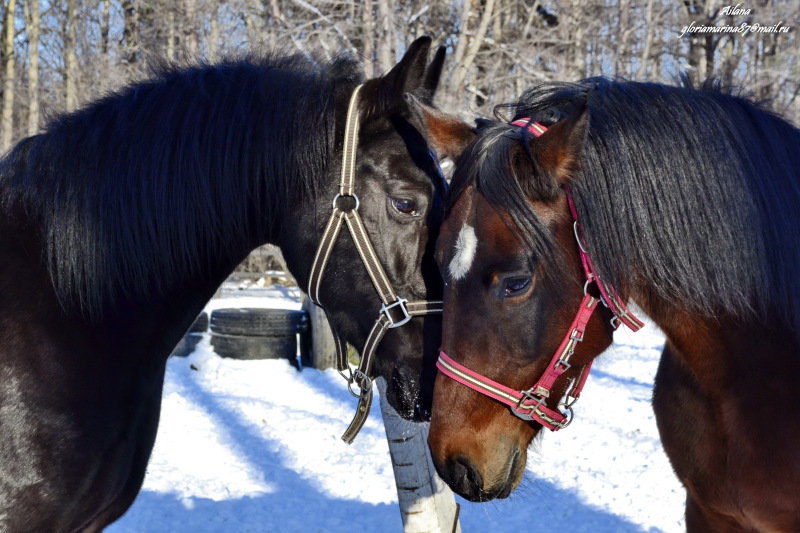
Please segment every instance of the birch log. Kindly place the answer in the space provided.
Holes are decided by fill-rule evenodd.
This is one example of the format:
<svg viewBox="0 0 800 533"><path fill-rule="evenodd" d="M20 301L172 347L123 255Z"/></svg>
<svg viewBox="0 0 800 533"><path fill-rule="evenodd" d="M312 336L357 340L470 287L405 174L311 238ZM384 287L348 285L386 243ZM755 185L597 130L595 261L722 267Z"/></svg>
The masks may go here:
<svg viewBox="0 0 800 533"><path fill-rule="evenodd" d="M401 418L385 399L386 384L384 378L379 378L375 381L379 391L380 402L396 483L404 533L442 533L461 532L460 524L458 520L458 508L453 493L445 483L438 477L429 454L427 442L428 424L409 422Z"/></svg>

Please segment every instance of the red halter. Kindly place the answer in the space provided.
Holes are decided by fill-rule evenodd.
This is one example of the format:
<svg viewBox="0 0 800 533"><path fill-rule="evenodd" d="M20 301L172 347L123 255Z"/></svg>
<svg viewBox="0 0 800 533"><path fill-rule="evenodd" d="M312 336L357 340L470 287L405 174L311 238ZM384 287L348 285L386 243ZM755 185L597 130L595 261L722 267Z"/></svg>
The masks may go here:
<svg viewBox="0 0 800 533"><path fill-rule="evenodd" d="M436 367L445 375L472 389L509 406L514 415L524 420L535 420L543 426L554 431L567 426L572 421L572 406L579 397L590 371L591 361L583 366L562 401L566 412L549 408L546 404L556 380L571 367L569 361L578 343L583 340L586 325L597 307L598 299L588 293L589 286L593 283L598 287L601 302L613 312L612 326L616 329L621 322L635 332L645 325L629 311L614 289L599 278L589 255L581 239L578 216L569 187L565 184L564 188L573 221L573 227L585 276L584 296L572 324L539 380L529 389L522 391L515 390L483 376L458 363L441 350ZM546 131L546 127L527 118L514 121L511 125L523 127L537 138Z"/></svg>

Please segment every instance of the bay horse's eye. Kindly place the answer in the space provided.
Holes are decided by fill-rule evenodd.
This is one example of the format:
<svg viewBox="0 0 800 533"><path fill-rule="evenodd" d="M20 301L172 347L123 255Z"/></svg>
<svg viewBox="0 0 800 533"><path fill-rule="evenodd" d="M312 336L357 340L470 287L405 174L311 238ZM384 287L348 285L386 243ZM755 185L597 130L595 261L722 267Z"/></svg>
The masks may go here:
<svg viewBox="0 0 800 533"><path fill-rule="evenodd" d="M511 278L504 281L504 285L503 296L508 297L519 296L527 291L531 284L531 277L514 277L516 278Z"/></svg>
<svg viewBox="0 0 800 533"><path fill-rule="evenodd" d="M410 199L391 198L392 207L400 213L407 215L414 216L418 215L417 207L417 203Z"/></svg>

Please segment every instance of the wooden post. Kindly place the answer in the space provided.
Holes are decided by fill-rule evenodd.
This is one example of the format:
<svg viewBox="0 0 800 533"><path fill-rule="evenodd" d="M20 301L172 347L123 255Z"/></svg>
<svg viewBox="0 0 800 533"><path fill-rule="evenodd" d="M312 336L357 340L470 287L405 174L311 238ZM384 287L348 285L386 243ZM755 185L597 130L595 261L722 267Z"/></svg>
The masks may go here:
<svg viewBox="0 0 800 533"><path fill-rule="evenodd" d="M384 378L377 378L376 383L380 398L380 402L396 483L404 533L444 533L461 532L458 516L458 508L452 491L438 476L431 460L427 444L428 424L408 422L398 415L385 398L386 385Z"/></svg>

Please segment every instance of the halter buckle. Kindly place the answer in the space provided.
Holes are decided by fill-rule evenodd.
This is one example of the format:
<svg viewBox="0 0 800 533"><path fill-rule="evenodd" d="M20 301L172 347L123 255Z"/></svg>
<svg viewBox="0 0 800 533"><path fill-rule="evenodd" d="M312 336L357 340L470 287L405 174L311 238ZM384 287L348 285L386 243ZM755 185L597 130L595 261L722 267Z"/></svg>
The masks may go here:
<svg viewBox="0 0 800 533"><path fill-rule="evenodd" d="M382 304L380 310L387 318L389 320L389 324L388 328L397 328L409 322L412 318L407 309L407 305L408 300L403 298L398 297L396 301L390 304ZM397 320L394 319L390 310L398 307L402 313L402 317Z"/></svg>
<svg viewBox="0 0 800 533"><path fill-rule="evenodd" d="M533 388L521 392L521 396L515 407L512 409L512 413L519 418L526 421L537 421L534 413L545 403L547 396L534 392ZM535 403L522 405L527 401L531 401Z"/></svg>

